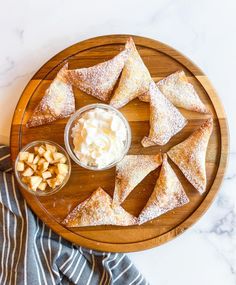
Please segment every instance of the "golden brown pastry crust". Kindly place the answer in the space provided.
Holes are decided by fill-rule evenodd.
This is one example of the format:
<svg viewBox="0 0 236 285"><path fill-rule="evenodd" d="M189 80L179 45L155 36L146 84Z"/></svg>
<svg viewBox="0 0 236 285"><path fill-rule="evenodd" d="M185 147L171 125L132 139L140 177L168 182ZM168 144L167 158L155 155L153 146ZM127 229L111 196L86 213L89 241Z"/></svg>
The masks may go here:
<svg viewBox="0 0 236 285"><path fill-rule="evenodd" d="M66 77L66 73L68 69L68 64L66 63L60 70L55 78L50 85L46 91L44 96L38 105L33 112L26 125L28 127L34 127L50 123L56 120L61 119L67 117L72 114L75 110L75 101L72 87L70 83L69 84Z"/></svg>
<svg viewBox="0 0 236 285"><path fill-rule="evenodd" d="M124 66L118 86L115 91L113 96L109 104L116 108L120 108L127 104L130 101L134 99L147 91L148 91L149 85L152 80L149 72L138 52L132 39L133 38L129 38L126 44L126 49L130 50L129 56Z"/></svg>
<svg viewBox="0 0 236 285"><path fill-rule="evenodd" d="M118 79L126 61L128 57L129 52L127 48L126 48L113 58L105 62L100 63L91 67L72 70L69 70L67 73L69 81L76 87L85 92L107 103L110 100L111 94Z"/></svg>
<svg viewBox="0 0 236 285"><path fill-rule="evenodd" d="M204 122L201 127L192 133L186 140L175 146L167 153L171 159L180 169L191 184L202 194L206 189L206 172L205 165L206 153L208 144L213 128L213 122L212 118Z"/></svg>
<svg viewBox="0 0 236 285"><path fill-rule="evenodd" d="M161 165L162 160L161 153L156 155L126 155L122 161L117 164L116 170L115 189L114 188L113 203L114 205L118 205L122 203L134 188L152 171Z"/></svg>
<svg viewBox="0 0 236 285"><path fill-rule="evenodd" d="M148 147L154 145L165 145L171 138L173 136L181 130L187 123L187 121L174 105L162 94L154 82L152 82L149 89L150 99L150 127L149 136L143 138L142 143L143 147Z"/></svg>
<svg viewBox="0 0 236 285"><path fill-rule="evenodd" d="M206 113L211 113L207 108L202 102L194 88L192 84L188 82L188 80L184 72L185 71L177 71L156 83L161 92L165 95L168 100L172 102L172 104L178 107L197 112ZM149 102L149 95L150 94L146 93L138 97L140 100L145 102Z"/></svg>
<svg viewBox="0 0 236 285"><path fill-rule="evenodd" d="M137 218L127 212L120 206L112 207L112 199L103 189L99 187L91 196L81 203L63 220L62 224L68 227L83 227L87 226L110 225L124 226L135 225L137 222Z"/></svg>
<svg viewBox="0 0 236 285"><path fill-rule="evenodd" d="M169 164L167 160L167 156L165 153L163 156L163 163L161 169L160 174L153 192L147 203L140 214L138 218L138 223L141 224L153 219L175 208L180 207L189 202L189 200L178 178L173 170Z"/></svg>

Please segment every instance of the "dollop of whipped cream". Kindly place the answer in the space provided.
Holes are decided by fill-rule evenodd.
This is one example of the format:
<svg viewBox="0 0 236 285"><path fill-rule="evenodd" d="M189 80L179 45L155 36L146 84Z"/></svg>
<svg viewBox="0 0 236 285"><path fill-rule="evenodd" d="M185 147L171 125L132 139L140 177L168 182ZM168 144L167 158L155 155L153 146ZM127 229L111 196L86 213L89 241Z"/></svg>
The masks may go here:
<svg viewBox="0 0 236 285"><path fill-rule="evenodd" d="M98 169L107 166L116 160L120 158L124 149L127 136L126 126L120 117L113 111L107 110L100 108L95 108L84 113L83 113L72 130L72 135L74 147L74 151L76 155L83 164L90 166L94 166L98 168Z"/></svg>

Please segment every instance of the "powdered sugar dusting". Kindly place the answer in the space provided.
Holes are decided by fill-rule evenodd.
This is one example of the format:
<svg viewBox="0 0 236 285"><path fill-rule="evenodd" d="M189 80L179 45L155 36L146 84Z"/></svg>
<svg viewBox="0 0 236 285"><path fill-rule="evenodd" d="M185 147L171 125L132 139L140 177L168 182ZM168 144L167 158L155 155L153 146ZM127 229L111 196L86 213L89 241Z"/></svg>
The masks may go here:
<svg viewBox="0 0 236 285"><path fill-rule="evenodd" d="M200 99L196 91L191 83L189 83L185 74L184 71L178 71L155 83L160 90L172 104L178 107L193 111L204 113L209 113L209 111ZM147 93L139 97L140 100L147 102L149 102L150 98L149 94Z"/></svg>
<svg viewBox="0 0 236 285"><path fill-rule="evenodd" d="M180 182L168 162L166 154L163 154L163 162L160 174L153 192L146 205L142 211L138 218L138 223L141 224L157 217L175 208L180 207L185 204L189 202L189 200Z"/></svg>
<svg viewBox="0 0 236 285"><path fill-rule="evenodd" d="M123 160L117 164L116 171L116 177L114 195L113 200L113 204L121 204L135 187L152 171L160 165L162 161L161 154L155 155L129 155L125 156Z"/></svg>
<svg viewBox="0 0 236 285"><path fill-rule="evenodd" d="M186 140L175 146L168 152L168 154L172 161L178 166L185 176L194 187L202 194L206 189L206 176L205 161L207 148L210 136L212 132L213 126L213 122L212 117L202 124L202 126L193 133Z"/></svg>
<svg viewBox="0 0 236 285"><path fill-rule="evenodd" d="M151 76L148 70L138 52L131 37L126 44L126 49L129 50L129 56L125 64L120 80L119 84L110 102L111 105L116 108L120 108L127 104L130 101L144 93L148 90L150 82L152 81Z"/></svg>
<svg viewBox="0 0 236 285"><path fill-rule="evenodd" d="M49 87L46 91L44 96L37 107L35 109L26 126L29 127L33 127L41 125L50 123L58 119L61 119L67 117L72 114L75 110L75 101L73 92L72 87L68 82L66 78L66 74L65 73L68 68L68 64L65 64L62 68L58 73L56 77L52 82Z"/></svg>
<svg viewBox="0 0 236 285"><path fill-rule="evenodd" d="M187 123L187 121L174 105L163 95L157 87L154 82L151 82L149 90L151 100L150 105L150 129L149 136L144 138L142 141L142 146L146 147L157 144L158 145L165 145L171 138L173 136L181 130Z"/></svg>
<svg viewBox="0 0 236 285"><path fill-rule="evenodd" d="M128 57L128 51L129 50L125 49L112 59L107 61L88 68L84 68L72 70L67 71L68 78L72 84L76 87L89 94L105 102L109 101L112 92L126 61Z"/></svg>
<svg viewBox="0 0 236 285"><path fill-rule="evenodd" d="M111 198L102 188L98 188L90 197L76 207L65 219L62 223L68 227L82 227L86 226L109 225L117 225L122 226L135 225L137 222L137 218L133 216L124 210L121 206L113 207Z"/></svg>
<svg viewBox="0 0 236 285"><path fill-rule="evenodd" d="M187 78L183 70L178 72L174 73L160 81L157 85L165 96L176 106L179 107L189 110L199 112L205 113L209 113L209 111L202 102L199 97L192 84L188 82Z"/></svg>

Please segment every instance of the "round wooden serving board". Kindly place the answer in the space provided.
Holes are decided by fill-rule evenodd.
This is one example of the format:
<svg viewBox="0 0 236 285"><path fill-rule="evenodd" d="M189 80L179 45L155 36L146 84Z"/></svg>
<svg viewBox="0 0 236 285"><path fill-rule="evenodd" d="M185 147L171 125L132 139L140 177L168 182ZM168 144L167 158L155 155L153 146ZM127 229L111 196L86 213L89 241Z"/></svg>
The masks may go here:
<svg viewBox="0 0 236 285"><path fill-rule="evenodd" d="M66 239L85 247L103 251L120 252L138 251L159 245L177 236L188 228L200 218L212 202L221 184L226 167L228 150L228 133L226 117L221 103L209 81L200 69L184 56L169 46L154 40L136 36L132 36L138 49L155 82L178 70L184 70L189 80L193 84L202 100L212 112L214 120L214 130L209 142L206 159L207 179L207 191L201 196L187 181L177 167L169 161L180 180L190 200L187 205L169 212L154 220L140 226L124 227L104 226L66 229L60 223L69 212L79 203L88 197L96 189L100 186L111 195L113 194L115 175L115 168L100 172L95 172L84 169L72 162L72 172L68 183L59 193L46 197L36 197L20 189L27 202L38 217L57 233ZM12 123L11 136L11 154L14 161L19 151L23 146L32 141L46 139L54 141L64 146L63 136L66 123L68 119L60 120L52 124L30 129L26 128L26 123L33 110L43 96L46 89L49 85L65 62L69 61L69 69L88 67L110 59L122 50L129 35L112 35L94 38L78 43L62 51L51 59L35 74L26 87L17 105ZM188 120L188 124L183 130L172 138L168 144L162 147L157 146L146 148L141 147L141 139L149 132L149 104L135 99L120 110L128 120L132 131L132 144L128 154L154 154L160 151L164 152L185 139L210 116L180 109L182 113ZM159 173L159 169L146 177L132 192L123 204L124 209L137 216L147 201L152 192ZM74 88L77 109L88 104L98 102L98 100Z"/></svg>

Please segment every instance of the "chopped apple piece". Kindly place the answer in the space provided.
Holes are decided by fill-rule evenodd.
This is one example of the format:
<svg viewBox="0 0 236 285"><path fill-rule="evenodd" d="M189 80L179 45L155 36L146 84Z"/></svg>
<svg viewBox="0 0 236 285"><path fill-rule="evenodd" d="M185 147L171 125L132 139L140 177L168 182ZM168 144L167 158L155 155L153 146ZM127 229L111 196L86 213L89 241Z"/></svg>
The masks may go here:
<svg viewBox="0 0 236 285"><path fill-rule="evenodd" d="M55 153L53 153L54 163L59 163L57 162L61 163L65 163L67 159L66 158L64 154L57 152Z"/></svg>
<svg viewBox="0 0 236 285"><path fill-rule="evenodd" d="M34 149L35 154L39 153L38 152L39 147L35 146Z"/></svg>
<svg viewBox="0 0 236 285"><path fill-rule="evenodd" d="M57 185L57 181L56 178L54 178L46 180L49 186L54 189Z"/></svg>
<svg viewBox="0 0 236 285"><path fill-rule="evenodd" d="M38 187L38 189L42 190L40 191L45 191L46 187L47 187L47 183L45 182L41 182Z"/></svg>
<svg viewBox="0 0 236 285"><path fill-rule="evenodd" d="M42 174L43 179L47 180L45 179L52 177L52 175L50 171L46 171L42 173Z"/></svg>
<svg viewBox="0 0 236 285"><path fill-rule="evenodd" d="M56 146L50 145L51 144L46 144L46 150L51 151L53 153L57 152L57 150Z"/></svg>
<svg viewBox="0 0 236 285"><path fill-rule="evenodd" d="M39 171L40 169L41 173L45 172L48 168L49 166L49 162L45 162L41 165L40 166Z"/></svg>
<svg viewBox="0 0 236 285"><path fill-rule="evenodd" d="M26 169L22 174L23 176L28 177L32 176L34 172L34 171L31 167L27 167Z"/></svg>
<svg viewBox="0 0 236 285"><path fill-rule="evenodd" d="M37 170L37 165L36 165L32 163L27 162L25 163L35 171Z"/></svg>
<svg viewBox="0 0 236 285"><path fill-rule="evenodd" d="M24 162L19 161L17 164L17 171L21 171L19 172L24 171Z"/></svg>
<svg viewBox="0 0 236 285"><path fill-rule="evenodd" d="M38 176L31 176L29 179L29 185L32 190L36 191L39 185L42 181L42 177Z"/></svg>
<svg viewBox="0 0 236 285"><path fill-rule="evenodd" d="M23 183L28 184L29 180L29 177L22 177L22 179L21 179Z"/></svg>
<svg viewBox="0 0 236 285"><path fill-rule="evenodd" d="M34 158L34 154L33 153L29 153L28 155L28 159L27 162L29 163L33 163Z"/></svg>
<svg viewBox="0 0 236 285"><path fill-rule="evenodd" d="M19 155L19 160L22 161L27 161L28 159L29 152L20 152Z"/></svg>
<svg viewBox="0 0 236 285"><path fill-rule="evenodd" d="M54 160L53 159L52 152L49 150L47 150L43 155L46 160L50 163Z"/></svg>
<svg viewBox="0 0 236 285"><path fill-rule="evenodd" d="M62 153L56 152L52 154L53 156L54 162L59 162L61 158L62 159L64 156Z"/></svg>
<svg viewBox="0 0 236 285"><path fill-rule="evenodd" d="M43 158L40 158L38 162L38 166L39 166L46 162L47 161Z"/></svg>
<svg viewBox="0 0 236 285"><path fill-rule="evenodd" d="M36 155L33 161L33 164L37 164L39 162L40 158L40 156L38 155Z"/></svg>
<svg viewBox="0 0 236 285"><path fill-rule="evenodd" d="M38 154L41 156L43 156L45 152L45 148L41 145L38 149Z"/></svg>
<svg viewBox="0 0 236 285"><path fill-rule="evenodd" d="M65 176L61 174L58 174L56 177L57 185L61 185L63 182L65 178Z"/></svg>
<svg viewBox="0 0 236 285"><path fill-rule="evenodd" d="M58 170L58 174L62 174L62 175L66 176L66 175L68 172L68 165L66 164L59 163L58 165L57 163Z"/></svg>
<svg viewBox="0 0 236 285"><path fill-rule="evenodd" d="M67 159L65 156L64 157L60 159L60 163L66 163Z"/></svg>

